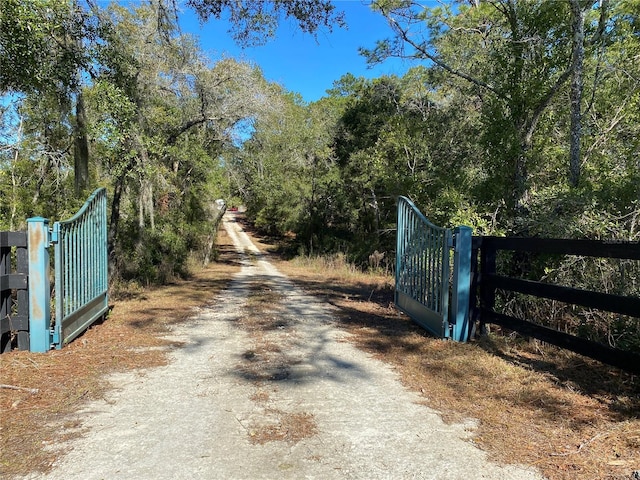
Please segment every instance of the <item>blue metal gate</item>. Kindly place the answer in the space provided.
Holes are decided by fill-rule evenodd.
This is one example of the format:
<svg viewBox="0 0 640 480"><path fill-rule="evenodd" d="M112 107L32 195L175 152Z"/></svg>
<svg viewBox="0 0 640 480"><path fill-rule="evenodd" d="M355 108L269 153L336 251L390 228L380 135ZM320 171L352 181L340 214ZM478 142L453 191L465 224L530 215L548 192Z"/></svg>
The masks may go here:
<svg viewBox="0 0 640 480"><path fill-rule="evenodd" d="M92 194L75 216L68 220L54 223L51 242L55 244L55 320L53 340L58 349L79 335L94 322L105 314L108 308L107 292L108 288L107 227L107 201L105 189L99 189Z"/></svg>
<svg viewBox="0 0 640 480"><path fill-rule="evenodd" d="M98 189L89 198L78 212L69 220L54 223L53 229L49 230L49 220L40 217L28 219L29 257L29 322L30 350L36 352L46 352L53 346L58 349L72 340L108 311L107 205L106 189ZM49 266L49 247L54 244L55 316L52 325L50 306Z"/></svg>
<svg viewBox="0 0 640 480"><path fill-rule="evenodd" d="M470 269L471 249L471 228L463 226L452 229L441 228L429 222L411 201L405 197L400 197L398 203L395 303L397 307L408 315L417 323L434 334L442 338L450 338L457 341L467 341L470 329L469 322Z"/></svg>

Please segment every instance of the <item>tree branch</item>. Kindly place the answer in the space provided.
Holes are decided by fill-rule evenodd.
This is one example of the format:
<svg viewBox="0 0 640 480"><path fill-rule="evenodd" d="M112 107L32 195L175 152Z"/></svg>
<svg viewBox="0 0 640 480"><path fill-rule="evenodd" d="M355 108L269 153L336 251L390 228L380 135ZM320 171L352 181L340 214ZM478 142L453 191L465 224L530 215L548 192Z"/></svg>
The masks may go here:
<svg viewBox="0 0 640 480"><path fill-rule="evenodd" d="M29 388L5 384L0 384L0 389L8 389L28 392L32 394L36 394L39 393L39 389Z"/></svg>
<svg viewBox="0 0 640 480"><path fill-rule="evenodd" d="M198 118L190 120L186 122L176 131L169 136L167 140L168 145L174 145L180 135L181 135L193 127L205 123L208 119L204 116Z"/></svg>
<svg viewBox="0 0 640 480"><path fill-rule="evenodd" d="M526 140L530 141L534 131L540 118L552 99L565 82L568 80L571 74L571 68L569 68L557 79L555 83L537 105L532 114L526 126Z"/></svg>
<svg viewBox="0 0 640 480"><path fill-rule="evenodd" d="M438 66L455 76L463 79L479 87L487 90L491 92L501 99L507 100L510 99L495 87L462 71L455 69L432 53L428 52L427 48L422 44L417 43L411 39L408 33L408 29L402 28L395 19L391 17L391 13L381 8L381 12L387 20L392 28L399 36L403 41L412 46L415 50L419 52L422 57L430 60Z"/></svg>

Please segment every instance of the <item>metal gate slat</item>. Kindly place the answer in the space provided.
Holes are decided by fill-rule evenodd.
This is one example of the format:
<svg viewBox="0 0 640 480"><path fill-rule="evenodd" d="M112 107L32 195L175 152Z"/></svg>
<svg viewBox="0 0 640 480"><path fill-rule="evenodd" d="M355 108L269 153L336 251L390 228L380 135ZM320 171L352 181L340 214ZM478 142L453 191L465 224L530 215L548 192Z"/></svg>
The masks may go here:
<svg viewBox="0 0 640 480"><path fill-rule="evenodd" d="M468 337L468 295L470 278L468 274L471 253L469 244L468 251L458 252L452 257L450 253L454 243L454 231L433 225L406 196L398 199L396 254L396 306L424 328L443 338L453 338L459 341L466 341ZM467 227L456 227L455 235L462 233L470 235L471 229ZM460 269L460 262L467 262L467 267ZM458 294L458 289L467 292L467 295ZM454 299L450 304L449 297L451 293ZM454 264L452 269L451 265L452 259ZM453 278L449 275L454 272Z"/></svg>

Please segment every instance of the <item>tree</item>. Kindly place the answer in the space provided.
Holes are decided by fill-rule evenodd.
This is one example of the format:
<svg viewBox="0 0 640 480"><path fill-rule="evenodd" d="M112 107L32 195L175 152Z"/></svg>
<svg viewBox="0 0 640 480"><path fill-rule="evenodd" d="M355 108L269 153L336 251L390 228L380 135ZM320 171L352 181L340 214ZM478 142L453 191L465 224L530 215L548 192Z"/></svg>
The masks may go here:
<svg viewBox="0 0 640 480"><path fill-rule="evenodd" d="M301 244L308 251L322 250L326 231L336 226L330 214L335 208L336 198L330 184L336 177L335 163L330 146L340 107L336 103L326 99L306 106L297 95L281 92L280 108L256 116L254 124L255 131L251 138L245 141L228 163L228 168L233 169L235 178L242 178L241 190L250 216L260 228L273 234L296 233Z"/></svg>
<svg viewBox="0 0 640 480"><path fill-rule="evenodd" d="M81 17L68 0L37 0L26 2L19 0L0 0L0 92L40 93L50 91L55 88L61 90L73 89L77 81L76 71L85 61L83 53L74 42L67 41L67 39L83 38L84 30Z"/></svg>
<svg viewBox="0 0 640 480"><path fill-rule="evenodd" d="M129 9L116 4L101 12L100 23L104 43L96 47L97 64L94 73L94 85L88 89L94 142L101 153L103 175L111 179L113 190L109 244L115 258L126 258L121 268L142 271L153 280L159 272L159 263L169 269L171 257L184 264L186 251L198 249L202 231L206 228L208 204L221 195L222 186L211 186L209 182L220 181L218 157L237 140L236 132L240 125L278 107L274 89L254 66L231 59L222 59L213 64L202 53L192 37L157 29L158 5L152 5Z"/></svg>
<svg viewBox="0 0 640 480"><path fill-rule="evenodd" d="M55 217L76 202L67 195L55 194L69 189L68 172L75 175L75 188L79 196L88 186L105 185L111 190L111 222L109 244L113 255L130 273L139 272L148 280L155 279L164 266L180 265L186 252L197 249L201 230L206 224L207 201L218 197L223 188L220 155L235 148L246 136L237 137L239 131L270 111L279 109L279 95L256 67L229 59L214 64L203 56L194 40L180 34L176 28L177 10L174 0L154 0L129 10L115 3L105 8L96 0L35 0L31 2L0 0L0 91L20 107L21 128L9 126L1 132L20 131L20 141L2 146L1 184L11 186L12 200L6 211L13 220L24 193L46 206L37 213ZM342 16L328 1L275 2L193 1L202 18L227 17L237 40L245 45L268 40L281 19L293 19L303 31L314 34L320 29L342 24ZM38 173L23 181L30 168ZM24 182L24 190L15 186Z"/></svg>
<svg viewBox="0 0 640 480"><path fill-rule="evenodd" d="M571 17L571 4L561 2L498 0L475 2L472 6L445 4L432 8L416 6L412 1L379 0L372 5L387 18L395 33L395 38L379 42L376 48L365 52L374 63L392 55L426 60L458 82L467 93L481 99L486 124L496 126L486 138L490 154L509 165L511 179L503 182L502 191L515 213L526 217L529 203L529 170L532 166L534 135L545 113L573 75L574 113L580 107L582 86L582 36L585 26L585 12L594 2L573 2L573 25L565 20ZM579 175L577 156L572 156L569 182L576 186ZM573 144L579 146L580 136L579 115L574 114ZM601 9L603 17L606 7L606 4L593 6ZM597 36L598 29L590 29L591 36Z"/></svg>
<svg viewBox="0 0 640 480"><path fill-rule="evenodd" d="M75 97L75 113L73 134L75 145L73 152L75 168L75 188L78 195L82 194L89 184L89 155L81 88L80 71L87 68L88 59L82 43L84 39L92 38L93 34L85 16L85 12L74 2L62 0L40 0L26 3L13 0L2 0L0 6L0 92L17 92L38 97L54 95L58 97L61 104L73 103L66 100ZM70 105L68 114L71 116L72 109Z"/></svg>
<svg viewBox="0 0 640 480"><path fill-rule="evenodd" d="M279 22L282 17L295 20L303 32L315 35L319 29L324 28L331 30L335 25L344 26L344 17L329 0L277 0L273 1L257 0L247 0L240 2L233 0L188 0L187 5L193 8L204 23L211 17L220 18L226 13L231 26L230 32L236 41L242 45L252 45L263 44L275 35Z"/></svg>

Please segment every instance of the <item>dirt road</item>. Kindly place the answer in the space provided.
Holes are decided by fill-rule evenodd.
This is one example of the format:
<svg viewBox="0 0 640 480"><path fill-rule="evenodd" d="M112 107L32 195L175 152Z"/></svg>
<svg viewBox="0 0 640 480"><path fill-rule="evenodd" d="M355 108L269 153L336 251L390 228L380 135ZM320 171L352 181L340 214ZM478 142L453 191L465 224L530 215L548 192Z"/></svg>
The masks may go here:
<svg viewBox="0 0 640 480"><path fill-rule="evenodd" d="M224 226L242 257L242 269L225 291L190 321L174 329L171 339L183 342L183 346L172 349L168 366L112 376L113 390L101 401L88 404L79 414L85 435L63 447L68 449L48 475L27 478L66 479L388 479L542 479L533 469L493 464L467 440L473 433L473 421L463 425L445 425L436 412L419 404L420 398L402 386L391 368L350 345L347 335L333 325L329 307L299 290L263 258L231 214L225 214Z"/></svg>

